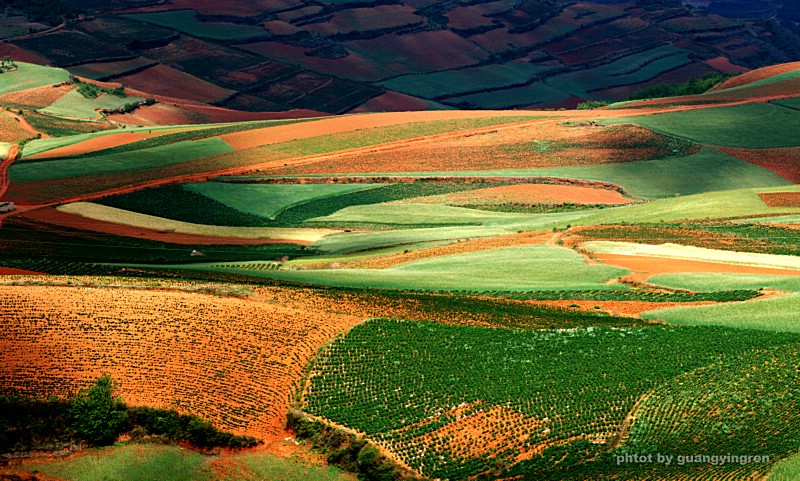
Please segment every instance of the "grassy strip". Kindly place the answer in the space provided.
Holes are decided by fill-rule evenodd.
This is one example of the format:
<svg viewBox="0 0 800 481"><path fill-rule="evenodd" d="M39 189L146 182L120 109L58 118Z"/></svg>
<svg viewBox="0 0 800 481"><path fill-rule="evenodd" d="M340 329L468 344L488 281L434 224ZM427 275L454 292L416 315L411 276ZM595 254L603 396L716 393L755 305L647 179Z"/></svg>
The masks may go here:
<svg viewBox="0 0 800 481"><path fill-rule="evenodd" d="M0 95L12 92L14 92L63 83L69 79L70 75L66 70L21 62L16 62L18 68L16 70L4 73L0 78Z"/></svg>

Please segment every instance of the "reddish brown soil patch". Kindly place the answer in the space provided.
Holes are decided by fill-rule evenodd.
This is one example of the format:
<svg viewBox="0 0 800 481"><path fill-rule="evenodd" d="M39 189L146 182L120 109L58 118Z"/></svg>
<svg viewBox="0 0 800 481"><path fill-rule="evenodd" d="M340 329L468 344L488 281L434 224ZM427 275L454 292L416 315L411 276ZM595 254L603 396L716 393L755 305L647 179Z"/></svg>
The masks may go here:
<svg viewBox="0 0 800 481"><path fill-rule="evenodd" d="M800 147L788 148L758 149L744 149L725 147L721 147L720 149L732 156L772 171L789 181L796 184L800 184Z"/></svg>
<svg viewBox="0 0 800 481"><path fill-rule="evenodd" d="M727 57L720 56L711 59L705 60L704 63L719 71L726 73L733 74L741 74L746 72L750 70L745 67L733 64Z"/></svg>
<svg viewBox="0 0 800 481"><path fill-rule="evenodd" d="M52 226L66 227L86 231L140 238L173 244L190 245L256 245L289 243L305 245L309 246L310 242L293 240L271 239L255 239L208 236L159 231L155 230L100 221L58 211L54 208L30 211L21 217L45 223Z"/></svg>
<svg viewBox="0 0 800 481"><path fill-rule="evenodd" d="M168 408L197 415L209 420L222 429L272 440L286 434L283 427L296 382L317 350L336 335L360 321L359 317L320 311L315 305L309 310L292 309L276 304L192 293L122 289L34 286L0 286L0 380L4 387L35 396L64 395L87 386L106 371L119 383L120 394L129 404Z"/></svg>
<svg viewBox="0 0 800 481"><path fill-rule="evenodd" d="M764 203L771 207L800 207L800 192L777 192L775 193L760 193L759 196Z"/></svg>
<svg viewBox="0 0 800 481"><path fill-rule="evenodd" d="M400 111L416 111L425 110L431 106L424 100L397 92L390 91L377 97L376 96L348 113L393 112Z"/></svg>
<svg viewBox="0 0 800 481"><path fill-rule="evenodd" d="M655 275L673 273L726 273L768 275L800 276L800 270L780 269L697 261L666 258L596 253L595 257L603 263L623 267L633 271L630 275L625 276L624 279L636 282L647 282L647 279Z"/></svg>
<svg viewBox="0 0 800 481"><path fill-rule="evenodd" d="M161 99L159 104L142 107L129 114L113 114L108 116L110 120L124 124L148 126L236 122L303 118L323 116L328 115L319 112L307 110L292 110L284 112L246 112L199 104L184 103L174 99Z"/></svg>
<svg viewBox="0 0 800 481"><path fill-rule="evenodd" d="M677 302L655 302L633 301L606 301L584 300L549 300L547 301L526 301L532 304L563 308L573 308L586 311L603 311L612 315L637 317L641 313L649 310L674 307L716 304L712 301L688 302L679 303Z"/></svg>
<svg viewBox="0 0 800 481"><path fill-rule="evenodd" d="M33 271L26 270L13 268L4 267L0 266L0 276L6 276L29 275L45 275L45 274Z"/></svg>
<svg viewBox="0 0 800 481"><path fill-rule="evenodd" d="M234 92L204 81L165 65L158 65L137 73L116 78L115 80L129 87L153 94L202 102L215 102L226 98L233 94Z"/></svg>
<svg viewBox="0 0 800 481"><path fill-rule="evenodd" d="M34 109L41 109L49 106L62 97L75 87L67 84L60 86L48 86L8 93L0 97L0 101L9 103L22 105Z"/></svg>
<svg viewBox="0 0 800 481"><path fill-rule="evenodd" d="M127 132L102 136L85 141L63 147L47 151L34 155L28 158L35 159L44 159L68 156L79 155L120 146L143 140L165 134L165 131L161 130L153 132Z"/></svg>
<svg viewBox="0 0 800 481"><path fill-rule="evenodd" d="M762 68L748 72L728 80L718 87L717 90L741 86L750 83L758 81L784 73L800 69L800 62L791 62Z"/></svg>
<svg viewBox="0 0 800 481"><path fill-rule="evenodd" d="M618 191L597 188L547 184L518 184L433 196L412 198L392 203L411 203L434 204L461 205L513 203L518 204L559 204L566 203L595 205L599 204L616 205L631 203L633 201L624 197Z"/></svg>
<svg viewBox="0 0 800 481"><path fill-rule="evenodd" d="M51 61L33 52L11 44L3 42L0 42L0 57L9 56L17 61L25 62L40 65L48 65Z"/></svg>

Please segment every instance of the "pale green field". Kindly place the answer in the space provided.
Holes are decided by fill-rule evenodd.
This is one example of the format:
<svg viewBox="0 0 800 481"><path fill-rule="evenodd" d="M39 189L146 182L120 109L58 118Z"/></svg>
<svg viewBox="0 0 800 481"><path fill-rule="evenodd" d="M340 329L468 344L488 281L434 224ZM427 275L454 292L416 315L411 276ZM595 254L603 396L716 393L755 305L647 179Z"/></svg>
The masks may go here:
<svg viewBox="0 0 800 481"><path fill-rule="evenodd" d="M278 481L341 481L354 479L334 468L302 464L294 460L284 459L265 453L250 453L228 456L221 468L214 469L214 464L219 458L215 456L207 456L175 446L153 445L130 445L91 450L84 454L65 460L29 465L16 471L36 472L70 481Z"/></svg>
<svg viewBox="0 0 800 481"><path fill-rule="evenodd" d="M238 184L214 182L187 184L183 187L188 190L205 196L239 211L269 218L273 218L287 208L309 201L381 186L382 184Z"/></svg>
<svg viewBox="0 0 800 481"><path fill-rule="evenodd" d="M69 72L63 69L47 67L21 62L16 62L19 70L5 73L0 76L0 95L13 92L63 83L69 78Z"/></svg>
<svg viewBox="0 0 800 481"><path fill-rule="evenodd" d="M188 162L193 160L235 150L219 138L210 138L196 141L186 141L152 148L86 158L76 158L15 164L9 168L9 175L13 181L20 182L37 181L138 169L153 168Z"/></svg>
<svg viewBox="0 0 800 481"><path fill-rule="evenodd" d="M641 314L643 318L678 324L697 326L721 326L748 329L766 330L780 332L800 332L800 294L791 294L782 297L760 300L701 306L680 307L648 311Z"/></svg>
<svg viewBox="0 0 800 481"><path fill-rule="evenodd" d="M194 268L239 272L284 280L343 287L436 290L486 290L513 291L544 290L625 289L625 286L604 284L609 280L630 273L626 269L596 264L587 264L579 254L567 248L544 246L519 246L419 260L380 270L356 269L341 269L258 271L236 268L218 268L210 264L198 265Z"/></svg>
<svg viewBox="0 0 800 481"><path fill-rule="evenodd" d="M121 97L104 93L93 99L89 99L85 97L77 90L72 90L49 106L39 110L39 112L55 116L88 120L94 120L101 117L97 110L114 110L129 104L137 103L145 99L134 97Z"/></svg>
<svg viewBox="0 0 800 481"><path fill-rule="evenodd" d="M369 204L348 207L328 216L310 219L309 222L333 222L366 223L381 225L411 225L418 224L441 225L492 225L517 221L522 222L531 218L531 215L483 211L479 210L439 205L421 204Z"/></svg>
<svg viewBox="0 0 800 481"><path fill-rule="evenodd" d="M648 282L672 288L685 289L697 292L711 292L721 290L756 290L764 288L771 288L784 291L800 292L800 276L764 275L742 274L700 273L685 273L681 274L664 274L651 277Z"/></svg>
<svg viewBox="0 0 800 481"><path fill-rule="evenodd" d="M800 477L800 453L779 462L772 468L766 481L797 481Z"/></svg>

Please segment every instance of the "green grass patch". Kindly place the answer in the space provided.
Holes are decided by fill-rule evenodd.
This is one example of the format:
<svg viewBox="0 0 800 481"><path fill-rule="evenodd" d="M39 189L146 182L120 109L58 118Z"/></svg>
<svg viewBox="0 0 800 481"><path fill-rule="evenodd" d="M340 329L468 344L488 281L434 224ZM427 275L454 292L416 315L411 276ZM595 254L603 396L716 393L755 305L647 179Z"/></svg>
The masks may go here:
<svg viewBox="0 0 800 481"><path fill-rule="evenodd" d="M756 289L771 288L784 291L800 292L800 276L763 275L747 274L696 273L695 273L684 273L680 274L664 274L651 277L648 281L652 283L672 288L685 289L697 292L710 292L722 289Z"/></svg>
<svg viewBox="0 0 800 481"><path fill-rule="evenodd" d="M62 117L92 120L100 117L98 110L102 111L104 110L113 111L128 106L138 104L145 101L145 99L136 97L122 97L107 93L101 93L95 98L88 98L77 89L68 93L52 104L48 107L40 110L41 113Z"/></svg>
<svg viewBox="0 0 800 481"><path fill-rule="evenodd" d="M667 113L643 116L609 119L602 121L606 124L635 123L656 131L696 141L704 144L748 148L772 148L800 146L800 140L795 134L794 126L800 124L800 112L769 104L754 103L750 104Z"/></svg>
<svg viewBox="0 0 800 481"><path fill-rule="evenodd" d="M317 200L357 191L369 189L382 186L382 184L249 184L208 182L204 183L187 184L183 187L191 192L200 194L236 210L253 215L274 219L277 214L290 207L313 200Z"/></svg>
<svg viewBox="0 0 800 481"><path fill-rule="evenodd" d="M81 158L54 160L44 162L24 163L12 166L9 170L10 177L15 182L28 182L130 170L151 168L184 163L197 159L235 150L219 138L212 138L204 140L181 142L164 146L132 152L113 154L85 159Z"/></svg>
<svg viewBox="0 0 800 481"><path fill-rule="evenodd" d="M16 62L19 70L3 73L0 77L0 95L12 92L53 85L65 82L69 79L70 75L66 70L21 62Z"/></svg>
<svg viewBox="0 0 800 481"><path fill-rule="evenodd" d="M196 12L192 10L176 10L171 11L136 14L126 14L121 17L140 21L181 31L190 35L218 40L240 40L268 35L266 30L259 26L217 22L212 23L200 21Z"/></svg>
<svg viewBox="0 0 800 481"><path fill-rule="evenodd" d="M586 264L579 254L567 248L540 246L524 246L498 249L419 260L380 270L358 269L283 270L255 271L238 268L236 264L222 266L206 264L195 266L198 268L250 274L281 280L342 287L391 289L501 291L608 289L626 289L621 285L605 285L607 280L630 273L625 269L610 266Z"/></svg>
<svg viewBox="0 0 800 481"><path fill-rule="evenodd" d="M590 442L616 432L639 398L649 391L688 372L758 350L797 342L797 335L763 332L742 335L740 331L720 328L649 327L645 328L581 328L573 330L539 331L492 329L385 320L376 320L359 325L324 349L314 364L305 410L366 433L369 438L390 443L397 457L431 477L460 479L486 471L503 478L525 475L527 479L587 479L587 472L619 473L621 468L600 455L607 445ZM458 419L493 408L505 410L508 414L485 426L487 436L502 438L504 442L476 458L468 445L449 444L448 434L460 431ZM742 426L733 441L714 431L703 432L707 442L725 441L726 445L758 432L758 423ZM536 450L532 459L515 464L518 453ZM506 461L497 465L493 456L502 452ZM450 425L454 429L436 434L437 430ZM481 441L464 436L466 444Z"/></svg>
<svg viewBox="0 0 800 481"><path fill-rule="evenodd" d="M527 219L529 215L500 212L491 212L465 208L440 205L420 204L371 204L348 207L328 216L310 219L308 224L317 225L343 225L364 224L412 226L421 224L434 226L439 225L491 225L499 221L510 221Z"/></svg>
<svg viewBox="0 0 800 481"><path fill-rule="evenodd" d="M771 101L771 103L787 108L795 110L800 110L800 97L790 98L792 99L777 100ZM797 71L800 72L800 70Z"/></svg>
<svg viewBox="0 0 800 481"><path fill-rule="evenodd" d="M800 333L800 321L797 314L800 310L800 294L793 294L770 299L752 301L743 303L680 307L650 311L640 314L644 318L679 324L698 326L721 326L738 328Z"/></svg>
<svg viewBox="0 0 800 481"><path fill-rule="evenodd" d="M795 454L794 456L785 459L776 464L770 471L767 481L794 481L800 478L800 454Z"/></svg>

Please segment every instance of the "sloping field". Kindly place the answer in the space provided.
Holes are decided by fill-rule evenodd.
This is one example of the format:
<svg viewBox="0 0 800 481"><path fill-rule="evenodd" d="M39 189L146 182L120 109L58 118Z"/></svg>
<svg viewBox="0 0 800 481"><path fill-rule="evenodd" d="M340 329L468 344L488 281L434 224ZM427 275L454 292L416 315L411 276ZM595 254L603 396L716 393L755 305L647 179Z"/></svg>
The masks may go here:
<svg viewBox="0 0 800 481"><path fill-rule="evenodd" d="M441 205L408 203L406 204L374 204L353 206L342 209L328 216L313 218L307 221L311 223L334 224L372 224L376 226L401 225L492 225L499 222L523 221L529 217L527 215L501 212L493 212Z"/></svg>
<svg viewBox="0 0 800 481"><path fill-rule="evenodd" d="M115 110L127 105L135 104L145 100L142 98L127 96L123 97L104 93L93 99L86 98L77 90L72 90L49 106L40 110L41 113L62 117L90 120L95 120L101 117L100 111L107 110Z"/></svg>
<svg viewBox="0 0 800 481"><path fill-rule="evenodd" d="M265 30L259 26L219 22L203 22L198 19L195 10L174 10L172 11L124 15L123 17L181 31L190 35L218 40L238 40L265 35Z"/></svg>
<svg viewBox="0 0 800 481"><path fill-rule="evenodd" d="M708 306L678 307L641 313L641 317L677 324L682 324L696 326L720 326L781 332L800 332L800 322L796 314L800 308L800 294L792 294L781 297L738 303L730 303Z"/></svg>
<svg viewBox="0 0 800 481"><path fill-rule="evenodd" d="M713 90L721 90L739 87L750 84L762 85L766 82L773 82L785 79L785 75L800 75L800 62L794 62L766 67L747 72L727 80Z"/></svg>
<svg viewBox="0 0 800 481"><path fill-rule="evenodd" d="M414 261L381 270L355 269L324 269L309 271L246 271L257 275L277 279L345 287L436 290L499 291L553 290L620 289L624 287L604 285L607 280L627 274L627 270L607 266L587 264L579 254L564 248L534 245L502 248ZM230 272L245 272L233 264L229 266L204 266Z"/></svg>
<svg viewBox="0 0 800 481"><path fill-rule="evenodd" d="M341 232L341 230L329 229L233 227L194 224L126 211L97 204L79 202L58 207L60 211L100 221L126 225L160 231L168 231L195 235L236 238L259 239L276 239L290 241L315 242L328 235Z"/></svg>
<svg viewBox="0 0 800 481"><path fill-rule="evenodd" d="M8 171L13 182L26 182L47 180L139 169L143 169L185 163L202 157L206 157L234 150L219 138L211 138L203 140L182 142L153 148L94 157L45 161L19 164L12 166Z"/></svg>
<svg viewBox="0 0 800 481"><path fill-rule="evenodd" d="M204 183L188 184L183 187L188 190L205 196L239 211L269 218L273 218L282 211L292 206L312 200L322 199L338 195L381 186L383 184L308 184L304 185L294 184L285 185L279 184L231 184L211 182Z"/></svg>
<svg viewBox="0 0 800 481"><path fill-rule="evenodd" d="M406 204L411 203L420 204L455 205L491 205L511 203L516 204L557 204L564 203L587 204L624 204L634 202L615 191L598 188L544 184L517 184L442 195L411 198L393 202L399 204Z"/></svg>
<svg viewBox="0 0 800 481"><path fill-rule="evenodd" d="M0 101L19 107L24 107L34 109L38 109L47 107L58 100L75 87L68 85L62 85L58 87L51 85L46 86L11 92L5 94L0 97Z"/></svg>
<svg viewBox="0 0 800 481"><path fill-rule="evenodd" d="M746 149L724 148L722 150L735 157L772 171L776 173L785 179L795 184L800 184L800 148L770 149Z"/></svg>
<svg viewBox="0 0 800 481"><path fill-rule="evenodd" d="M749 104L742 105L684 111L634 117L610 119L603 121L608 124L635 123L657 131L689 139L710 145L745 148L766 148L795 147L800 145L800 138L786 134L786 126L800 124L800 112L768 104Z"/></svg>
<svg viewBox="0 0 800 481"><path fill-rule="evenodd" d="M35 134L23 128L21 124L14 116L3 111L0 115L0 142L7 143L16 143L22 140L35 137ZM5 154L0 157L5 157Z"/></svg>
<svg viewBox="0 0 800 481"><path fill-rule="evenodd" d="M69 74L66 70L47 67L21 62L17 62L18 70L5 73L0 77L0 94L4 94L62 83L68 79Z"/></svg>
<svg viewBox="0 0 800 481"><path fill-rule="evenodd" d="M121 83L128 87L152 94L181 99L210 103L220 101L233 95L235 92L197 78L168 66L160 64L139 72L115 78L115 82Z"/></svg>
<svg viewBox="0 0 800 481"><path fill-rule="evenodd" d="M800 259L796 256L738 252L718 250L675 244L650 245L646 244L619 242L596 241L582 244L583 248L599 253L632 256L659 257L669 259L691 260L709 262L777 269L793 269L800 270Z"/></svg>
<svg viewBox="0 0 800 481"><path fill-rule="evenodd" d="M159 129L154 131L139 131L133 132L111 133L99 136L94 136L86 140L62 147L51 149L37 154L26 156L31 159L47 159L81 155L137 142L169 133Z"/></svg>
<svg viewBox="0 0 800 481"><path fill-rule="evenodd" d="M114 62L106 62L85 64L69 68L70 72L77 76L94 80L104 80L113 78L118 82L117 78L133 71L138 71L145 68L156 65L154 61L140 57L130 60L126 60ZM129 85L127 81L122 83Z"/></svg>
<svg viewBox="0 0 800 481"><path fill-rule="evenodd" d="M263 438L281 435L295 384L310 360L324 343L359 321L359 317L286 308L281 305L191 293L100 288L5 287L0 287L1 330L0 379L6 388L15 388L25 394L43 396L73 392L90 384L103 372L109 373L119 383L120 393L129 404L174 409L210 420L221 429Z"/></svg>
<svg viewBox="0 0 800 481"><path fill-rule="evenodd" d="M800 280L793 276L758 274L738 274L730 273L723 275L717 275L705 273L680 273L678 274L665 274L652 277L651 282L669 287L687 289L699 292L709 292L719 289L760 289L769 288L780 291L800 292Z"/></svg>

